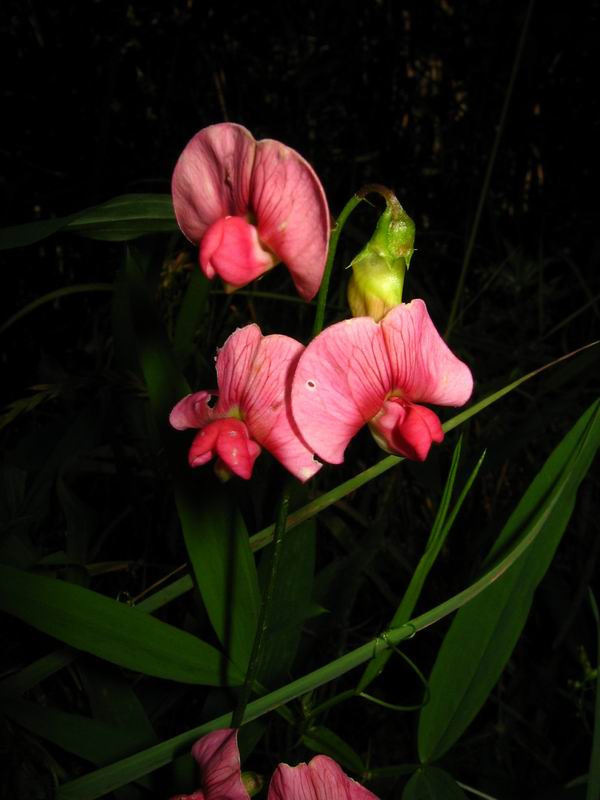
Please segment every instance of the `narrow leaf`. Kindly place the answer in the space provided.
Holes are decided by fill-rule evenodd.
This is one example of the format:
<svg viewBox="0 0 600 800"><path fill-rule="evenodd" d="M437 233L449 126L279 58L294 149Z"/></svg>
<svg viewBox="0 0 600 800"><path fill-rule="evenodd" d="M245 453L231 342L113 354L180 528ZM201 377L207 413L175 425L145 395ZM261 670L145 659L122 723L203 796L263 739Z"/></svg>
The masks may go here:
<svg viewBox="0 0 600 800"><path fill-rule="evenodd" d="M573 510L578 486L586 473L600 441L600 401L596 401L580 419L549 457L510 517L491 553L495 556L513 542L527 534L545 508L551 508L541 533L525 555L504 575L458 613L443 641L430 678L430 701L420 712L418 744L421 761L428 762L443 755L461 735L482 706L496 683L522 631L532 603L534 592L549 566Z"/></svg>
<svg viewBox="0 0 600 800"><path fill-rule="evenodd" d="M97 593L72 584L0 565L0 609L19 618L34 627L72 646L138 672L185 683L209 685L220 685L226 682L240 683L243 678L216 649L187 633L127 606Z"/></svg>
<svg viewBox="0 0 600 800"><path fill-rule="evenodd" d="M14 248L29 245L46 238L64 229L83 234L92 238L119 241L130 240L146 233L169 232L178 230L174 216L170 194L130 194L114 198L98 206L63 217L4 228L0 230L0 249Z"/></svg>

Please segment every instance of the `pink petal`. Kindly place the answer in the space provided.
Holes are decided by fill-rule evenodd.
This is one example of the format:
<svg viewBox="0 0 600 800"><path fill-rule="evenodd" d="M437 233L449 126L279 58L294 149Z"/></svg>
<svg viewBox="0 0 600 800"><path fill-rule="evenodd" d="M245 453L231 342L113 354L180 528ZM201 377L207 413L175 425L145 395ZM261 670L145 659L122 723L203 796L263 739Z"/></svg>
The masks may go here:
<svg viewBox="0 0 600 800"><path fill-rule="evenodd" d="M211 410L208 404L212 395L216 394L216 392L200 391L193 394L187 395L178 402L172 410L170 414L169 420L172 427L178 430L183 430L193 428L201 428L210 418L211 414Z"/></svg>
<svg viewBox="0 0 600 800"><path fill-rule="evenodd" d="M289 337L281 335L272 335L263 338L256 352L250 376L242 395L240 407L253 438L270 452L299 480L306 481L323 466L314 459L313 452L301 438L290 413L289 395L294 369L303 347L300 343Z"/></svg>
<svg viewBox="0 0 600 800"><path fill-rule="evenodd" d="M473 390L473 379L469 368L453 354L441 338L429 316L424 301L417 299L408 304L400 304L389 312L380 323L385 340L392 371L393 388L401 391L403 396L412 401L451 406L460 406L467 402Z"/></svg>
<svg viewBox="0 0 600 800"><path fill-rule="evenodd" d="M379 325L366 316L340 322L328 328L310 343L300 358L293 380L291 399L293 417L302 437L319 457L330 463L342 463L345 448L357 431L377 413L391 387L389 360Z"/></svg>
<svg viewBox="0 0 600 800"><path fill-rule="evenodd" d="M212 421L199 432L194 439L189 452L189 463L193 468L208 463L216 454L230 471L242 478L247 479L251 477L254 463L261 451L259 446L251 439L246 424L240 420L232 417L228 417Z"/></svg>
<svg viewBox="0 0 600 800"><path fill-rule="evenodd" d="M199 258L201 267L205 275L211 280L216 275L233 287L238 288L255 279L274 266L275 260L271 254L262 248L258 238L257 229L243 218L235 215L219 219L208 228L201 242Z"/></svg>
<svg viewBox="0 0 600 800"><path fill-rule="evenodd" d="M222 123L204 128L189 141L178 160L172 177L172 191L175 214L180 228L190 241L198 243L208 227L219 219L231 215L243 216L247 213L250 188L250 181L254 159L256 143L249 131L242 126L231 123Z"/></svg>
<svg viewBox="0 0 600 800"><path fill-rule="evenodd" d="M326 756L320 755L312 759L309 764L300 764L294 768L284 764L280 764L274 774L270 784L267 800L377 800L376 796L359 784L348 777L334 760Z"/></svg>
<svg viewBox="0 0 600 800"><path fill-rule="evenodd" d="M330 227L330 217L324 191L318 178L312 168L297 152L274 140L261 140L257 145L250 190L250 203L257 220L259 238L287 265L299 293L306 300L312 299L317 292L321 282L327 255Z"/></svg>
<svg viewBox="0 0 600 800"><path fill-rule="evenodd" d="M201 785L203 794L199 795L206 800L249 800L248 794L244 787L241 779L240 762L237 740L237 731L230 729L222 729L208 734L195 743L192 749L192 754L202 770L202 778Z"/></svg>
<svg viewBox="0 0 600 800"><path fill-rule="evenodd" d="M426 407L404 402L399 398L392 398L385 402L380 413L369 424L371 431L379 445L388 452L414 460L424 461L428 455L432 442L440 443L445 436L439 419L435 413Z"/></svg>
<svg viewBox="0 0 600 800"><path fill-rule="evenodd" d="M216 367L219 390L219 399L214 411L214 416L225 416L233 409L238 409L247 385L250 379L255 357L262 339L260 328L254 324L249 324L231 334L218 352L216 359Z"/></svg>

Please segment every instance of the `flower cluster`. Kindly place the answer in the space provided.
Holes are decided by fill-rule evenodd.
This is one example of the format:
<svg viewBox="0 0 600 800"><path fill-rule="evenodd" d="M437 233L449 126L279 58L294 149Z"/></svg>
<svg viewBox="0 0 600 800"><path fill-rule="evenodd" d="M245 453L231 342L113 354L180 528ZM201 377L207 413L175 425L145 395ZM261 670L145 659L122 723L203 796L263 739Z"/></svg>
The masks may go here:
<svg viewBox="0 0 600 800"><path fill-rule="evenodd" d="M218 390L198 392L182 399L171 412L171 424L178 429L198 429L189 453L190 466L200 466L217 455L217 473L249 478L262 447L268 450L298 479L305 482L322 467L318 460L340 464L349 441L366 424L377 442L387 452L417 460L425 460L433 442L440 443L444 435L438 415L422 403L458 407L468 401L474 385L470 369L451 352L438 333L422 300L401 303L402 282L413 248L414 225L398 204L382 221L371 243L355 260L351 307L372 316L357 316L327 328L306 347L285 335L264 336L255 324L237 330L228 338L216 359ZM257 141L240 125L224 123L201 130L185 147L172 176L175 213L183 233L199 247L199 263L207 278L221 277L229 291L246 285L280 261L284 261L301 296L311 300L320 286L327 254L330 219L324 192L316 175L306 161L292 149L272 140ZM383 270L383 291L371 287ZM212 396L218 397L215 407L209 405ZM364 276L374 262L377 269Z"/></svg>
<svg viewBox="0 0 600 800"><path fill-rule="evenodd" d="M241 773L239 752L237 744L237 731L229 728L212 732L196 742L191 753L201 769L201 788L192 794L178 795L170 800L247 800L261 785L253 774ZM286 764L280 764L273 775L268 792L267 800L364 800L377 800L376 796L346 775L336 762L326 756L320 755L312 759L309 763L291 767Z"/></svg>

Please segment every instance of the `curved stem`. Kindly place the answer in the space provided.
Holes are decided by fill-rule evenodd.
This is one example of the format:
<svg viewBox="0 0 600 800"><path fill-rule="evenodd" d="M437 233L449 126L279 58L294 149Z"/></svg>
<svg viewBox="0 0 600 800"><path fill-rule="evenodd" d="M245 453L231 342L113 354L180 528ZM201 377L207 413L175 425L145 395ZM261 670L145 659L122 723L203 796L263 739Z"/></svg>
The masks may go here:
<svg viewBox="0 0 600 800"><path fill-rule="evenodd" d="M312 331L312 338L316 337L323 329L327 296L332 269L338 242L341 232L349 216L356 207L364 198L357 193L351 197L344 207L336 221L335 225L331 233L330 240L329 250L323 277L319 291L317 301L317 309Z"/></svg>

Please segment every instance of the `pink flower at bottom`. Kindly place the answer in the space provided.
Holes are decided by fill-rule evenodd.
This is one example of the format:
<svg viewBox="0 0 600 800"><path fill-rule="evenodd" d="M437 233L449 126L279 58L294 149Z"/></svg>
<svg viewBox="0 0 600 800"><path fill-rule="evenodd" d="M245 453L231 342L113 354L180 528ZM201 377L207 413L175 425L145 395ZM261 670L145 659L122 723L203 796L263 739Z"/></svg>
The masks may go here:
<svg viewBox="0 0 600 800"><path fill-rule="evenodd" d="M248 795L241 778L240 760L237 742L237 730L223 729L209 733L195 743L192 749L192 755L200 767L202 772L201 789L187 795L183 794L172 797L171 800L248 800Z"/></svg>
<svg viewBox="0 0 600 800"><path fill-rule="evenodd" d="M347 776L334 760L324 755L317 755L308 764L303 763L293 768L284 763L278 766L271 780L267 800L378 800L376 796L361 785ZM249 800L249 795L244 785L240 771L240 760L237 745L237 730L225 729L209 733L197 742L191 751L202 772L201 789L189 795L178 795L170 800Z"/></svg>
<svg viewBox="0 0 600 800"><path fill-rule="evenodd" d="M324 755L317 755L308 764L302 763L293 768L286 764L280 764L273 775L268 792L268 800L377 800L376 796L360 784L348 777L334 760Z"/></svg>
<svg viewBox="0 0 600 800"><path fill-rule="evenodd" d="M258 325L251 324L237 330L228 338L216 359L218 391L202 391L186 396L176 404L170 415L170 424L177 429L199 429L189 451L189 462L192 467L201 466L217 456L217 471L235 474L246 479L250 478L255 461L263 446L301 481L306 481L322 467L297 432L290 414L288 397L293 370L304 346L288 336L278 335L263 336ZM212 408L209 403L213 395L219 396L216 405Z"/></svg>
<svg viewBox="0 0 600 800"><path fill-rule="evenodd" d="M375 440L388 452L421 461L425 459L433 442L441 442L444 436L440 421L435 413L421 404L461 406L469 399L473 388L473 379L469 368L452 353L437 332L422 300L414 300L408 304L400 304L388 312L378 324L368 316L349 319L329 327L310 343L300 358L294 375L291 398L292 414L304 440L321 459L333 464L342 463L346 446L361 427L368 423Z"/></svg>

